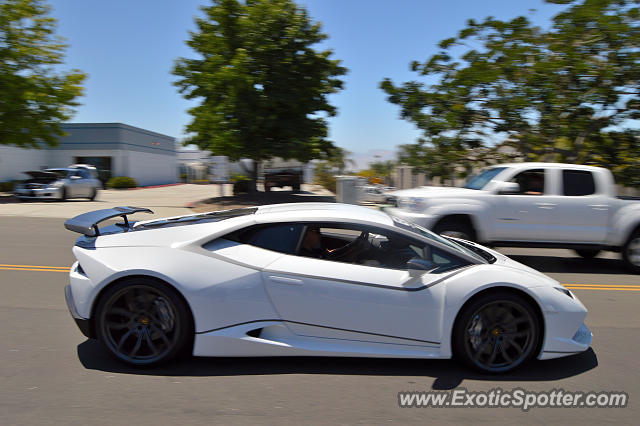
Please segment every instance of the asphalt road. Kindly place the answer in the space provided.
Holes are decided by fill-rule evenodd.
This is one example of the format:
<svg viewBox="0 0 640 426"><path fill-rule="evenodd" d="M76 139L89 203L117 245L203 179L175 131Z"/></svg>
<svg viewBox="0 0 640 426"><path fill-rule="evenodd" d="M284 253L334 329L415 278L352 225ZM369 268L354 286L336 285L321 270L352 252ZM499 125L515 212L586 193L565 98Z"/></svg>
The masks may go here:
<svg viewBox="0 0 640 426"><path fill-rule="evenodd" d="M63 219L0 217L0 378L0 424L137 424L269 424L504 423L610 424L616 422L637 424L640 387L638 378L640 345L640 292L618 287L600 287L573 290L590 310L586 320L594 335L592 349L580 355L562 359L534 363L511 374L500 376L481 375L447 360L416 360L320 358L194 358L157 369L133 370L109 358L98 343L85 339L77 329L66 309L63 292L68 273L62 270L73 262L71 250L76 235L63 229ZM514 408L398 408L398 391L452 390L460 386L472 391L521 388L530 391L624 391L630 395L627 408L533 408L527 412ZM618 285L639 285L640 276L628 275L615 255L588 261L573 257L568 251L510 249L505 252L567 284ZM37 270L33 266L61 267Z"/></svg>

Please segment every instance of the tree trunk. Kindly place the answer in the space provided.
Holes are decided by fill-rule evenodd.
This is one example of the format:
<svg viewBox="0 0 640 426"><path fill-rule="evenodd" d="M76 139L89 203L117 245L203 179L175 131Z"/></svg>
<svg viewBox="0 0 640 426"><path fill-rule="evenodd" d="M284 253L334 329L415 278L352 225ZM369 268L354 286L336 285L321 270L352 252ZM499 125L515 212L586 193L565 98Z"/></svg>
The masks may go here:
<svg viewBox="0 0 640 426"><path fill-rule="evenodd" d="M250 171L250 180L248 188L248 192L251 194L257 193L258 167L260 163L260 162L256 160L252 160L252 167Z"/></svg>

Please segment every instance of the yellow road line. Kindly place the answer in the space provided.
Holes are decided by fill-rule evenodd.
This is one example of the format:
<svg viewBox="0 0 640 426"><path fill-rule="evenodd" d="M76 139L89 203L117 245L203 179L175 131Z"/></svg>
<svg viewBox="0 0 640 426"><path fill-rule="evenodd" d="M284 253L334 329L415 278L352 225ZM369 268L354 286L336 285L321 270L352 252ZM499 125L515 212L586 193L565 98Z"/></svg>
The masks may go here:
<svg viewBox="0 0 640 426"><path fill-rule="evenodd" d="M582 287L586 288L597 287L610 287L629 288L633 288L640 289L640 286L636 285L617 285L611 284L591 285L570 284L564 285L566 287Z"/></svg>
<svg viewBox="0 0 640 426"><path fill-rule="evenodd" d="M575 284L564 284L565 287L569 289L582 290L598 290L621 291L640 291L640 285L594 284ZM49 266L27 265L0 264L0 270L26 271L45 272L59 272L68 273L71 267L67 266Z"/></svg>
<svg viewBox="0 0 640 426"><path fill-rule="evenodd" d="M70 268L70 266L50 266L30 265L22 265L4 264L0 264L0 268L8 267L21 268L37 268L56 269L60 269L68 271Z"/></svg>
<svg viewBox="0 0 640 426"><path fill-rule="evenodd" d="M64 269L60 269L38 268L18 268L4 267L0 267L0 270L4 270L25 271L30 271L51 272L58 272L67 273L69 272L69 268Z"/></svg>
<svg viewBox="0 0 640 426"><path fill-rule="evenodd" d="M605 287L579 287L567 286L566 288L570 289L579 290L597 290L618 291L640 291L640 288L633 288L617 287L613 286Z"/></svg>

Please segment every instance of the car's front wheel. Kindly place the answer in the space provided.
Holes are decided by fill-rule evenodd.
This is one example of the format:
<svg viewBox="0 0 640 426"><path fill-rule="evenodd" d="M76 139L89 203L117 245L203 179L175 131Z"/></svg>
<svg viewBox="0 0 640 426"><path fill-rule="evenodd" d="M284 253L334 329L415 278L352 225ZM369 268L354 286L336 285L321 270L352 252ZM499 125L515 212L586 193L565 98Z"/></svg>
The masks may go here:
<svg viewBox="0 0 640 426"><path fill-rule="evenodd" d="M541 336L541 326L539 318L529 302L520 296L507 292L487 294L472 301L461 313L456 323L453 338L454 357L477 369L491 373L501 373L509 371L524 363L534 356L539 344Z"/></svg>
<svg viewBox="0 0 640 426"><path fill-rule="evenodd" d="M449 217L443 219L437 223L433 230L436 234L472 241L476 240L475 230L467 223L458 219Z"/></svg>
<svg viewBox="0 0 640 426"><path fill-rule="evenodd" d="M192 339L193 333L188 309L179 295L170 287L150 278L137 277L123 280L109 288L100 299L96 311L96 333L98 338L112 355L118 359L132 365L143 366L157 364L171 359L183 353Z"/></svg>

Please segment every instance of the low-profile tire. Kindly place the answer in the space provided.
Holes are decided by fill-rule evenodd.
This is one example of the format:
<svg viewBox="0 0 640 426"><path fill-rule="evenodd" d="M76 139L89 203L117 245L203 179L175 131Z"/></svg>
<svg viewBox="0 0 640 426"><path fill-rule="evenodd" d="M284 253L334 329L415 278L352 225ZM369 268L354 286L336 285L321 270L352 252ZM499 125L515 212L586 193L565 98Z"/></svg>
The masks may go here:
<svg viewBox="0 0 640 426"><path fill-rule="evenodd" d="M93 199L94 201L97 195L97 191L98 192L96 188L93 188L92 191L91 195L89 196L89 200L93 201Z"/></svg>
<svg viewBox="0 0 640 426"><path fill-rule="evenodd" d="M637 229L630 237L627 241L623 247L622 251L623 259L628 269L635 273L640 274L640 229Z"/></svg>
<svg viewBox="0 0 640 426"><path fill-rule="evenodd" d="M187 353L188 347L194 336L188 308L183 300L175 290L169 286L153 279L144 277L133 277L122 280L106 290L99 300L95 313L95 329L97 337L112 356L121 361L134 366L148 366L160 364Z"/></svg>
<svg viewBox="0 0 640 426"><path fill-rule="evenodd" d="M498 292L480 296L464 307L456 321L452 338L452 350L455 358L471 367L486 373L504 373L520 366L531 359L539 349L542 335L542 322L535 310L528 301L519 295L508 292Z"/></svg>
<svg viewBox="0 0 640 426"><path fill-rule="evenodd" d="M436 234L448 236L471 241L475 241L476 237L474 229L469 224L462 220L454 218L445 218L436 224L433 230Z"/></svg>
<svg viewBox="0 0 640 426"><path fill-rule="evenodd" d="M597 256L600 252L600 250L596 249L577 249L575 250L574 250L578 255L585 259L592 259Z"/></svg>

